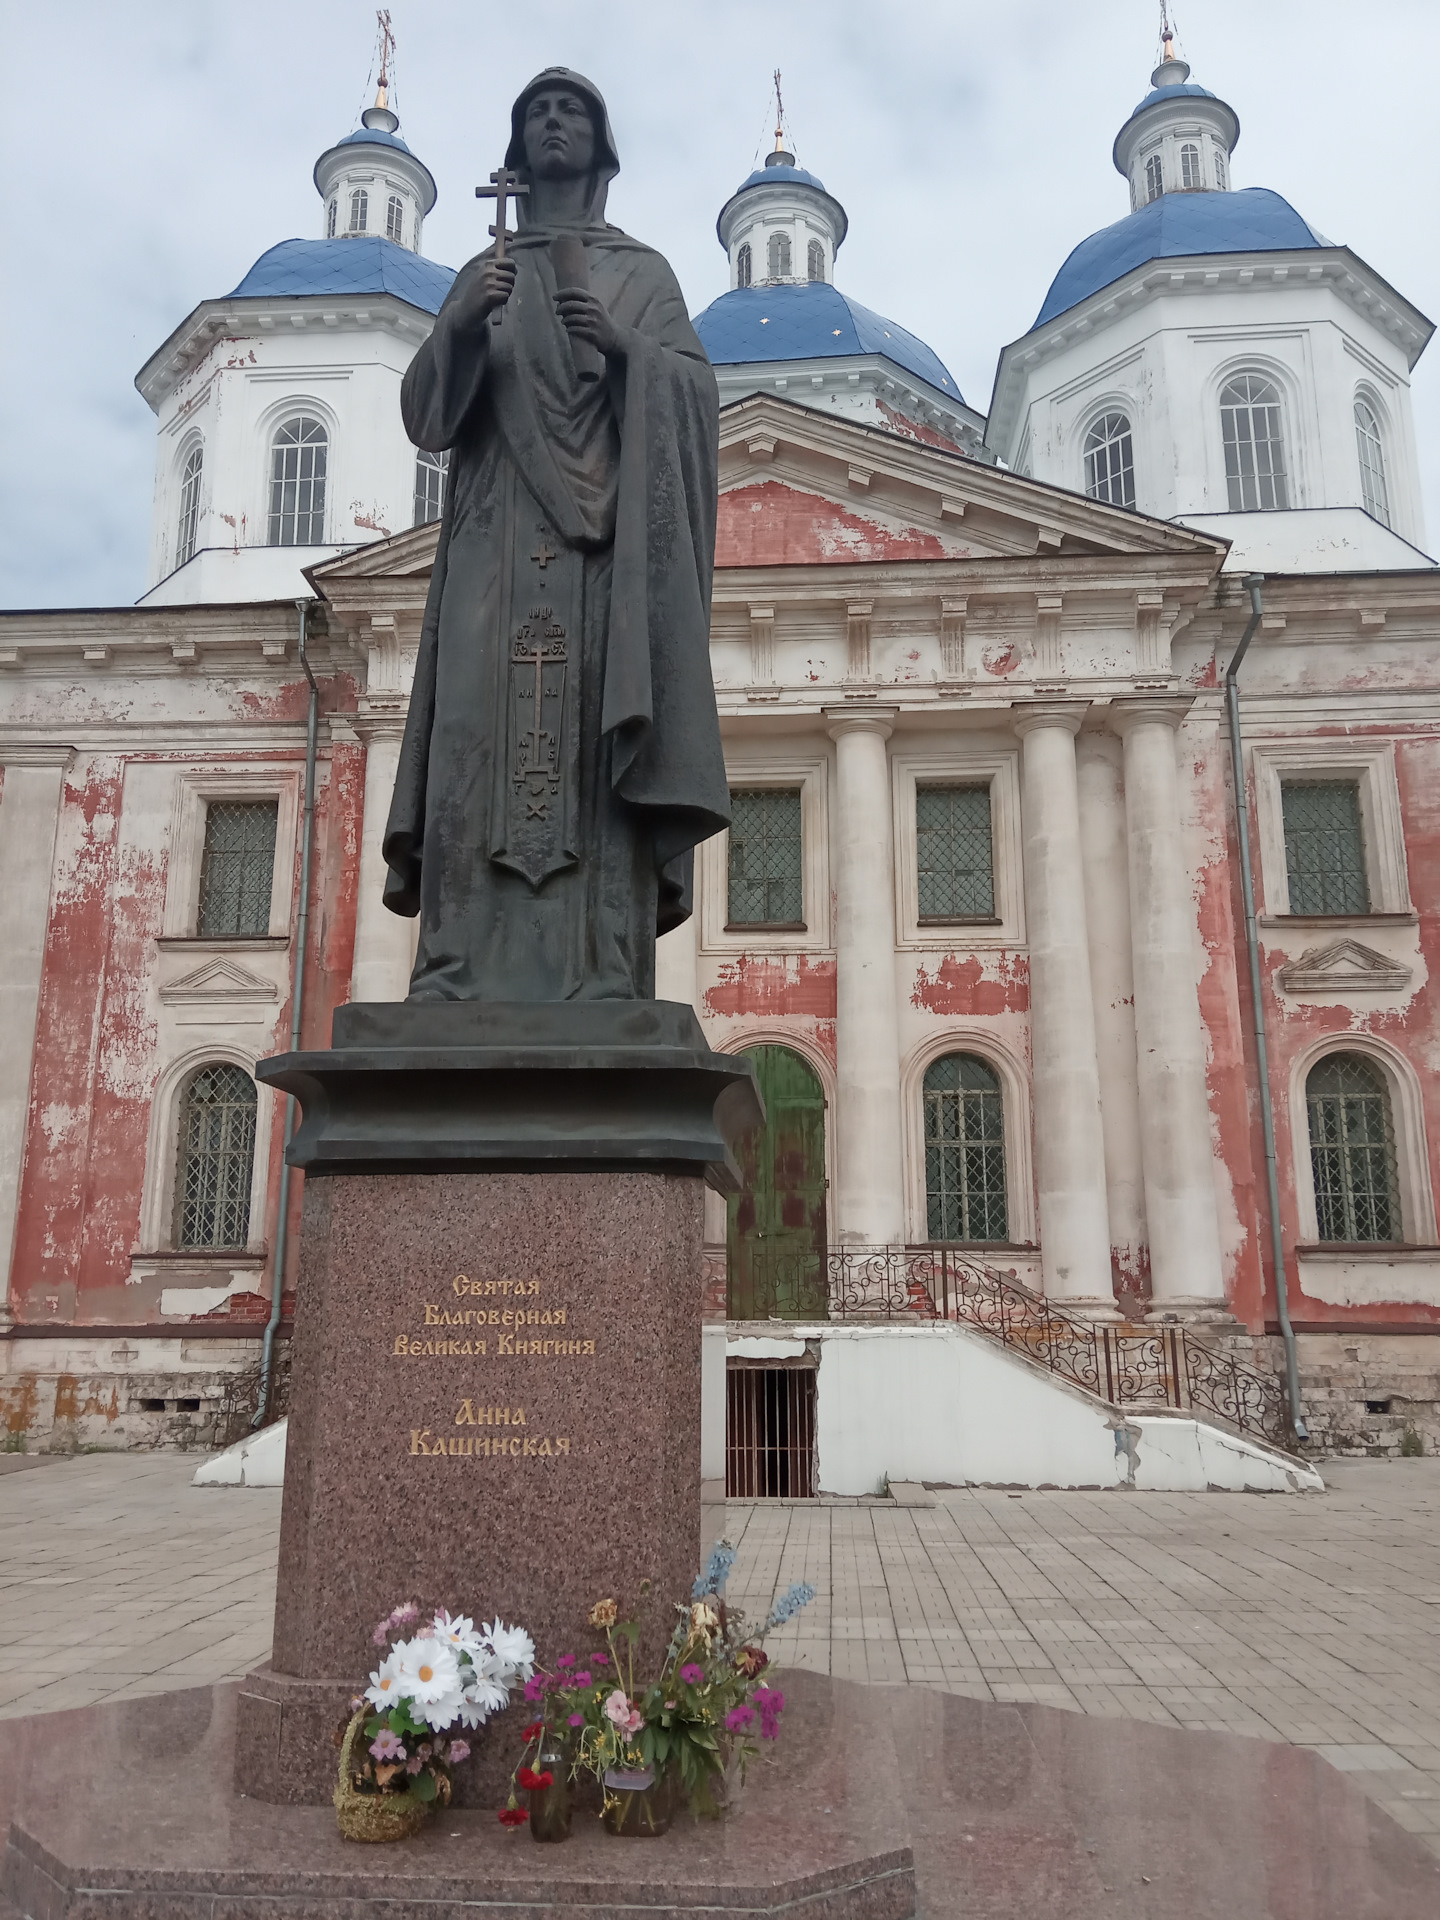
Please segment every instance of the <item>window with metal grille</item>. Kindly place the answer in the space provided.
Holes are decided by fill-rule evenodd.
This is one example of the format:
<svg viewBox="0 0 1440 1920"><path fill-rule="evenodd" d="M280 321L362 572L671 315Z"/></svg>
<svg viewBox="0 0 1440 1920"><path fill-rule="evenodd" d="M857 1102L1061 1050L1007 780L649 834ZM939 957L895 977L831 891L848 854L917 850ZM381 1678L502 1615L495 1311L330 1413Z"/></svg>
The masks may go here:
<svg viewBox="0 0 1440 1920"><path fill-rule="evenodd" d="M752 283L752 250L749 242L741 244L736 257L736 274L737 286L742 288L749 287Z"/></svg>
<svg viewBox="0 0 1440 1920"><path fill-rule="evenodd" d="M321 544L324 532L328 437L322 422L303 416L281 425L272 443L268 544L287 545Z"/></svg>
<svg viewBox="0 0 1440 1920"><path fill-rule="evenodd" d="M197 931L201 937L262 937L269 932L278 813L277 800L253 802L212 801L207 805L201 870Z"/></svg>
<svg viewBox="0 0 1440 1920"><path fill-rule="evenodd" d="M1201 185L1201 159L1198 144L1186 143L1180 149L1181 174L1182 186L1186 189L1198 189Z"/></svg>
<svg viewBox="0 0 1440 1920"><path fill-rule="evenodd" d="M825 258L823 245L817 240L810 240L807 250L807 271L809 282L823 282L825 278Z"/></svg>
<svg viewBox="0 0 1440 1920"><path fill-rule="evenodd" d="M981 1058L968 1054L953 1054L934 1061L926 1071L923 1084L928 1236L931 1241L1004 1242L1008 1235L1002 1093L997 1075Z"/></svg>
<svg viewBox="0 0 1440 1920"><path fill-rule="evenodd" d="M386 234L388 239L399 244L403 237L403 202L399 195L390 195L387 203Z"/></svg>
<svg viewBox="0 0 1440 1920"><path fill-rule="evenodd" d="M1226 155L1220 147L1214 147L1213 152L1213 161L1217 188L1223 191L1228 188L1228 172Z"/></svg>
<svg viewBox="0 0 1440 1920"><path fill-rule="evenodd" d="M789 236L783 233L777 232L771 235L768 242L768 273L771 280L790 278L791 273L791 244Z"/></svg>
<svg viewBox="0 0 1440 1920"><path fill-rule="evenodd" d="M1401 1239L1396 1152L1389 1091L1380 1067L1361 1054L1339 1053L1327 1056L1311 1070L1305 1086L1319 1239L1344 1243L1391 1242Z"/></svg>
<svg viewBox="0 0 1440 1920"><path fill-rule="evenodd" d="M1220 394L1220 409L1230 511L1285 510L1289 506L1286 474L1280 393L1272 381L1259 373L1243 373L1230 380Z"/></svg>
<svg viewBox="0 0 1440 1920"><path fill-rule="evenodd" d="M203 446L197 443L187 454L182 471L175 566L183 566L193 556L196 546L203 465Z"/></svg>
<svg viewBox="0 0 1440 1920"><path fill-rule="evenodd" d="M415 473L413 526L418 526L437 521L442 515L450 454L448 450L436 453L421 449L417 456Z"/></svg>
<svg viewBox="0 0 1440 1920"><path fill-rule="evenodd" d="M362 189L357 189L351 193L350 204L349 231L354 234L366 231L368 214L368 193Z"/></svg>
<svg viewBox="0 0 1440 1920"><path fill-rule="evenodd" d="M337 201L333 197L328 201L326 223L326 238L335 237L337 224Z"/></svg>
<svg viewBox="0 0 1440 1920"><path fill-rule="evenodd" d="M1148 201L1153 201L1162 196L1164 191L1162 163L1160 155L1152 154L1146 162L1146 184Z"/></svg>
<svg viewBox="0 0 1440 1920"><path fill-rule="evenodd" d="M1379 421L1375 411L1363 397L1356 397L1354 415L1362 488L1362 499L1365 510L1388 527L1391 523L1383 444Z"/></svg>
<svg viewBox="0 0 1440 1920"><path fill-rule="evenodd" d="M916 790L918 913L920 923L994 919L993 845L989 786L920 786Z"/></svg>
<svg viewBox="0 0 1440 1920"><path fill-rule="evenodd" d="M1290 914L1365 915L1370 909L1358 784L1349 780L1313 781L1297 780L1280 783Z"/></svg>
<svg viewBox="0 0 1440 1920"><path fill-rule="evenodd" d="M731 1364L726 1367L726 1498L814 1498L816 1370L813 1366L778 1368Z"/></svg>
<svg viewBox="0 0 1440 1920"><path fill-rule="evenodd" d="M254 1082L242 1068L222 1062L201 1068L187 1086L180 1107L176 1185L176 1243L179 1248L240 1249L247 1244L256 1134L257 1095Z"/></svg>
<svg viewBox="0 0 1440 1920"><path fill-rule="evenodd" d="M1101 415L1089 428L1084 445L1085 490L1090 497L1116 506L1133 509L1135 505L1133 446L1131 423L1126 414L1116 411Z"/></svg>
<svg viewBox="0 0 1440 1920"><path fill-rule="evenodd" d="M764 927L804 931L801 793L799 788L732 789L729 846L728 926L737 927Z"/></svg>

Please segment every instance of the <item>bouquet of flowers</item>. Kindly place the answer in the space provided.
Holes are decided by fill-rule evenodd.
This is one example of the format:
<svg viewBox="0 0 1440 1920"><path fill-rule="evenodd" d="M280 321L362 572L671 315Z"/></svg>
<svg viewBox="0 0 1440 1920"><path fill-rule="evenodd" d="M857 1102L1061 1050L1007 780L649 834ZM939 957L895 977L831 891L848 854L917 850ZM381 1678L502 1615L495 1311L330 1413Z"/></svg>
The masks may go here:
<svg viewBox="0 0 1440 1920"><path fill-rule="evenodd" d="M390 1838L416 1829L431 1806L450 1803L451 1769L470 1755L466 1737L508 1704L511 1689L532 1677L535 1648L527 1632L499 1621L477 1627L471 1619L440 1610L407 1639L394 1636L421 1621L416 1604L403 1603L375 1627L372 1644L385 1651L363 1694L352 1701L352 1717L343 1735L340 1774L335 1797L342 1832L356 1838Z"/></svg>
<svg viewBox="0 0 1440 1920"><path fill-rule="evenodd" d="M620 1621L616 1600L604 1599L591 1608L589 1623L605 1643L587 1656L561 1655L553 1672L536 1672L525 1685L525 1698L540 1710L526 1730L526 1748L513 1780L530 1791L552 1783L530 1763L561 1742L572 1756L571 1775L590 1774L601 1784L607 1825L621 1795L671 1781L696 1815L714 1817L719 1811L716 1790L732 1763L741 1777L759 1749L756 1741L777 1739L785 1696L765 1679L770 1662L761 1642L815 1597L813 1587L797 1582L775 1602L764 1621L753 1627L723 1597L736 1554L724 1541L714 1549L687 1602L677 1604L677 1621L656 1679L637 1683L634 1668L639 1629L635 1621ZM499 1817L511 1825L526 1818L512 1789L510 1805Z"/></svg>

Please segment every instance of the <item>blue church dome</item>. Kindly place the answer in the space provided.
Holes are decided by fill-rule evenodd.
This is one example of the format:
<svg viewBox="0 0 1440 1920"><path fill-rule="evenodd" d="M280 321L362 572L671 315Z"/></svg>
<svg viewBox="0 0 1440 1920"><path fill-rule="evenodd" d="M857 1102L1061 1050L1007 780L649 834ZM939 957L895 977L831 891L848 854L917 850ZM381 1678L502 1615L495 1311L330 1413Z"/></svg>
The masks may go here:
<svg viewBox="0 0 1440 1920"><path fill-rule="evenodd" d="M832 283L818 281L800 284L770 284L733 289L721 296L696 317L693 323L713 365L751 364L870 354L882 356L961 403L960 388L931 349L909 332L844 295Z"/></svg>
<svg viewBox="0 0 1440 1920"><path fill-rule="evenodd" d="M289 239L264 252L227 299L337 295L390 294L431 315L437 313L455 277L455 270L431 261L377 234L328 239Z"/></svg>
<svg viewBox="0 0 1440 1920"><path fill-rule="evenodd" d="M1052 283L1032 330L1045 324L1152 260L1221 253L1287 251L1325 247L1331 245L1279 193L1261 187L1225 192L1209 191L1168 193L1081 242L1068 257Z"/></svg>

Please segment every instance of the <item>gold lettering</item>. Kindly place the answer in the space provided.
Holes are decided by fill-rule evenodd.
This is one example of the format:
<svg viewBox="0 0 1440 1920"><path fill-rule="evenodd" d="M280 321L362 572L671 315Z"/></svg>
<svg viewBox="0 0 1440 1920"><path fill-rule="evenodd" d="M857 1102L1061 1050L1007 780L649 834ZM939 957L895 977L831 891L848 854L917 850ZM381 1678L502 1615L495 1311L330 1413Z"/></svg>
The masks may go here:
<svg viewBox="0 0 1440 1920"><path fill-rule="evenodd" d="M513 1424L519 1426L523 1426L527 1425L525 1411L522 1407L514 1409L513 1418Z"/></svg>
<svg viewBox="0 0 1440 1920"><path fill-rule="evenodd" d="M582 1352L585 1357L594 1356L596 1349L594 1339L588 1339L583 1342Z"/></svg>
<svg viewBox="0 0 1440 1920"><path fill-rule="evenodd" d="M477 1424L471 1402L468 1398L461 1401L453 1423L456 1426Z"/></svg>
<svg viewBox="0 0 1440 1920"><path fill-rule="evenodd" d="M548 1438L543 1438L539 1444L538 1451L539 1457L551 1457L552 1453L551 1443Z"/></svg>
<svg viewBox="0 0 1440 1920"><path fill-rule="evenodd" d="M527 1436L523 1441L522 1452L525 1457L532 1457L537 1455L537 1442L531 1437Z"/></svg>
<svg viewBox="0 0 1440 1920"><path fill-rule="evenodd" d="M567 1324L567 1309L558 1307L555 1311L555 1324L559 1325L563 1325Z"/></svg>
<svg viewBox="0 0 1440 1920"><path fill-rule="evenodd" d="M440 1324L440 1311L437 1304L426 1302L424 1311L425 1315L424 1324L428 1326Z"/></svg>
<svg viewBox="0 0 1440 1920"><path fill-rule="evenodd" d="M569 1438L556 1438L556 1451L558 1455L568 1455L570 1451L570 1442Z"/></svg>
<svg viewBox="0 0 1440 1920"><path fill-rule="evenodd" d="M429 1434L429 1430L411 1430L411 1455L428 1455L431 1449L425 1445L425 1441Z"/></svg>
<svg viewBox="0 0 1440 1920"><path fill-rule="evenodd" d="M409 1346L408 1337L403 1332L396 1337L392 1355L403 1356L408 1353Z"/></svg>
<svg viewBox="0 0 1440 1920"><path fill-rule="evenodd" d="M503 1355L513 1355L514 1350L512 1335L502 1332L499 1337L499 1341L496 1354Z"/></svg>

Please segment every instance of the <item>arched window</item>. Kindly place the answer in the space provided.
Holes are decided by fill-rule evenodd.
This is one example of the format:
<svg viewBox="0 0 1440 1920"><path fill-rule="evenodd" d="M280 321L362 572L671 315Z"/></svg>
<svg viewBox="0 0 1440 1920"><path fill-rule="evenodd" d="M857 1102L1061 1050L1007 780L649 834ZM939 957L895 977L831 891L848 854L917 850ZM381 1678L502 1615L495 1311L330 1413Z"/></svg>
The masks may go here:
<svg viewBox="0 0 1440 1920"><path fill-rule="evenodd" d="M1213 159L1217 188L1223 191L1227 189L1228 185L1227 159L1224 151L1217 146L1213 153Z"/></svg>
<svg viewBox="0 0 1440 1920"><path fill-rule="evenodd" d="M403 202L399 195L390 195L387 206L386 231L387 238L398 244L402 242L403 234Z"/></svg>
<svg viewBox="0 0 1440 1920"><path fill-rule="evenodd" d="M982 1059L963 1053L941 1057L926 1069L923 1086L928 1238L933 1241L1002 1242L1008 1238L1002 1093L997 1075Z"/></svg>
<svg viewBox="0 0 1440 1920"><path fill-rule="evenodd" d="M197 442L188 453L182 469L175 566L183 566L194 555L197 536L203 463L203 446Z"/></svg>
<svg viewBox="0 0 1440 1920"><path fill-rule="evenodd" d="M1128 417L1119 411L1103 414L1091 425L1084 442L1085 492L1092 498L1117 506L1134 509L1135 503L1132 428Z"/></svg>
<svg viewBox="0 0 1440 1920"><path fill-rule="evenodd" d="M326 238L335 237L337 225L338 202L333 196L327 204Z"/></svg>
<svg viewBox="0 0 1440 1920"><path fill-rule="evenodd" d="M278 546L321 544L324 537L325 501L328 437L322 422L303 415L284 423L275 434L272 446L268 542Z"/></svg>
<svg viewBox="0 0 1440 1920"><path fill-rule="evenodd" d="M746 242L741 245L736 255L736 287L749 287L752 283L752 252L750 244Z"/></svg>
<svg viewBox="0 0 1440 1920"><path fill-rule="evenodd" d="M1363 397L1357 396L1354 408L1354 416L1362 486L1362 499L1365 510L1388 527L1391 523L1383 444L1378 417L1372 407Z"/></svg>
<svg viewBox="0 0 1440 1920"><path fill-rule="evenodd" d="M361 233L366 230L368 213L368 193L363 189L356 189L351 193L350 204L349 231L353 233Z"/></svg>
<svg viewBox="0 0 1440 1920"><path fill-rule="evenodd" d="M1185 143L1180 150L1181 175L1182 185L1185 189L1198 189L1201 185L1201 159L1199 146L1193 143Z"/></svg>
<svg viewBox="0 0 1440 1920"><path fill-rule="evenodd" d="M1145 173L1146 177L1147 201L1153 201L1162 196L1164 191L1162 163L1160 154L1153 154L1147 159Z"/></svg>
<svg viewBox="0 0 1440 1920"><path fill-rule="evenodd" d="M825 278L825 258L823 244L817 240L810 240L807 250L807 271L809 282L823 282Z"/></svg>
<svg viewBox="0 0 1440 1920"><path fill-rule="evenodd" d="M438 453L422 450L417 455L414 489L414 509L412 525L419 526L438 520L442 515L450 455L448 449Z"/></svg>
<svg viewBox="0 0 1440 1920"><path fill-rule="evenodd" d="M768 243L768 277L772 280L788 279L791 275L791 245L789 235L779 232L771 234Z"/></svg>
<svg viewBox="0 0 1440 1920"><path fill-rule="evenodd" d="M1260 373L1241 373L1227 382L1219 397L1230 512L1283 510L1289 507L1280 394L1273 381Z"/></svg>
<svg viewBox="0 0 1440 1920"><path fill-rule="evenodd" d="M175 1195L175 1241L178 1248L241 1249L247 1244L256 1134L257 1093L253 1080L242 1068L226 1062L203 1066L190 1080L180 1104Z"/></svg>
<svg viewBox="0 0 1440 1920"><path fill-rule="evenodd" d="M1306 1092L1312 1168L1319 1239L1344 1243L1392 1242L1401 1238L1396 1149L1389 1091L1380 1067L1360 1053L1334 1053L1319 1061L1307 1077Z"/></svg>

